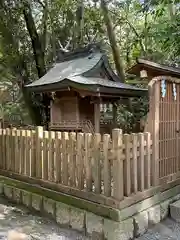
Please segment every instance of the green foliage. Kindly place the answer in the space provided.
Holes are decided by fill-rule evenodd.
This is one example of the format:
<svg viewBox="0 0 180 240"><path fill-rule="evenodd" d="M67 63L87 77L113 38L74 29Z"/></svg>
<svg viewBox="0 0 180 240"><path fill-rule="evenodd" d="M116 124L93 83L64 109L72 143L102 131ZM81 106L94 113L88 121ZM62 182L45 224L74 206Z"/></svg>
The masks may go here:
<svg viewBox="0 0 180 240"><path fill-rule="evenodd" d="M29 2L36 28L41 42L45 57L46 69L48 69L55 60L57 50L61 48L66 51L74 49L78 44L78 35L77 12L78 0L35 0L31 1L23 0L4 0L0 2L0 63L4 64L0 71L0 85L8 85L8 91L12 93L16 88L16 100L11 100L3 104L3 115L9 116L19 114L22 119L27 117L27 112L24 106L22 91L22 83L32 81L38 78L32 43L23 14L25 3ZM142 56L160 62L171 64L179 64L180 47L180 6L178 0L171 1L163 0L143 0L114 0L109 2L109 11L113 24L118 46L119 46L125 69L132 65L137 57ZM112 59L112 54L104 23L99 0L84 0L83 23L83 44L85 45L91 42L102 41L106 47L110 59ZM147 112L146 106L147 100L144 105L138 101L133 106L133 113L130 113L127 107L124 107L119 110L119 118L121 122L130 124L131 126Z"/></svg>

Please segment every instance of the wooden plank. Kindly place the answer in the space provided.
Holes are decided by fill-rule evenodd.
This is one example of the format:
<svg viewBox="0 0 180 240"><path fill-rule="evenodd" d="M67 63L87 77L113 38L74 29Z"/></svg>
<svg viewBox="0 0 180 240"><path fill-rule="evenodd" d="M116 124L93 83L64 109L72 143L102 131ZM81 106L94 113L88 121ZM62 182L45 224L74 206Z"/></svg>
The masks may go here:
<svg viewBox="0 0 180 240"><path fill-rule="evenodd" d="M31 131L31 177L36 177L36 133L35 131Z"/></svg>
<svg viewBox="0 0 180 240"><path fill-rule="evenodd" d="M62 181L64 185L68 185L69 174L68 173L68 141L69 137L67 132L63 132L62 135L62 150L63 154L62 159L63 157L62 162Z"/></svg>
<svg viewBox="0 0 180 240"><path fill-rule="evenodd" d="M12 129L9 129L9 170L12 171L12 159L14 155L13 152L13 140L12 133Z"/></svg>
<svg viewBox="0 0 180 240"><path fill-rule="evenodd" d="M137 147L138 139L137 134L133 134L131 135L132 137L132 191L135 193L137 193L138 189L138 176L137 161Z"/></svg>
<svg viewBox="0 0 180 240"><path fill-rule="evenodd" d="M110 135L108 134L104 134L103 137L103 160L104 158L103 167L103 172L104 188L104 195L108 197L112 196L111 195L111 165L109 159L109 149Z"/></svg>
<svg viewBox="0 0 180 240"><path fill-rule="evenodd" d="M11 163L10 154L10 130L8 127L6 130L6 140L5 144L6 152L6 169L9 170L10 170L10 161Z"/></svg>
<svg viewBox="0 0 180 240"><path fill-rule="evenodd" d="M43 128L42 126L38 126L36 129L35 139L36 143L36 177L38 178L42 178L42 144L43 132Z"/></svg>
<svg viewBox="0 0 180 240"><path fill-rule="evenodd" d="M140 154L138 161L138 187L139 191L143 191L144 189L144 184L145 180L144 175L144 135L143 133L139 133L138 135L138 139L140 144L139 150Z"/></svg>
<svg viewBox="0 0 180 240"><path fill-rule="evenodd" d="M5 169L6 154L6 146L5 148L6 144L5 142L6 136L6 129L3 129L2 132L2 168Z"/></svg>
<svg viewBox="0 0 180 240"><path fill-rule="evenodd" d="M42 170L42 179L44 180L48 180L48 167L49 151L49 133L48 131L44 131L43 134L43 155Z"/></svg>
<svg viewBox="0 0 180 240"><path fill-rule="evenodd" d="M61 183L62 177L61 178L62 170L61 171L62 163L62 151L61 153L62 148L61 133L62 132L56 132L55 135L56 142L55 144L56 148L55 146L56 151L55 162L55 182L60 183ZM73 170L73 171L75 175L75 167Z"/></svg>
<svg viewBox="0 0 180 240"><path fill-rule="evenodd" d="M84 177L83 173L84 169L83 156L84 158L83 154L84 140L84 134L82 133L78 133L77 136L77 156L76 160L77 164L77 186L79 190L84 189Z"/></svg>
<svg viewBox="0 0 180 240"><path fill-rule="evenodd" d="M31 132L32 131L28 130L26 132L26 151L25 166L25 175L30 176L30 170L31 154L31 142L30 144L31 136Z"/></svg>
<svg viewBox="0 0 180 240"><path fill-rule="evenodd" d="M20 141L20 130L16 130L15 143L15 172L18 173L19 173L20 165L20 161L19 157L20 151L19 147Z"/></svg>
<svg viewBox="0 0 180 240"><path fill-rule="evenodd" d="M125 152L124 169L124 192L125 196L130 196L131 192L131 173L130 156L130 150L131 150L129 146L130 140L130 135L126 134L124 134L124 140L125 148Z"/></svg>
<svg viewBox="0 0 180 240"><path fill-rule="evenodd" d="M86 133L85 136L85 156L84 161L85 169L85 173L86 189L88 191L92 191L92 179L93 181L92 176L92 134L88 133Z"/></svg>
<svg viewBox="0 0 180 240"><path fill-rule="evenodd" d="M25 172L25 160L26 162L25 157L26 157L25 154L26 148L25 144L26 138L26 130L21 130L20 141L21 156L20 159L20 174L24 174Z"/></svg>
<svg viewBox="0 0 180 240"><path fill-rule="evenodd" d="M15 172L15 146L16 142L15 144L16 132L17 132L15 128L12 129L11 140L11 171Z"/></svg>
<svg viewBox="0 0 180 240"><path fill-rule="evenodd" d="M124 184L123 180L124 176L123 169L122 150L122 130L120 129L114 129L112 132L112 139L114 156L113 167L113 182L114 180L113 189L113 197L118 200L122 200L124 197Z"/></svg>
<svg viewBox="0 0 180 240"><path fill-rule="evenodd" d="M71 132L69 135L69 152L70 150L69 159L69 169L70 183L69 181L70 186L75 187L76 185L75 171L76 167L76 157L75 153L76 139L76 134L75 132Z"/></svg>
<svg viewBox="0 0 180 240"><path fill-rule="evenodd" d="M151 148L150 139L151 137L150 132L149 134L148 132L144 134L146 142L147 142L146 149L145 165L145 188L147 189L151 187L151 170L152 172L151 165L151 156L150 152Z"/></svg>
<svg viewBox="0 0 180 240"><path fill-rule="evenodd" d="M1 153L0 158L0 167L2 170L3 166L3 155L2 157L3 153L3 129L0 128L0 149Z"/></svg>
<svg viewBox="0 0 180 240"><path fill-rule="evenodd" d="M54 167L54 163L55 149L55 132L51 131L49 133L49 152L48 167L48 178L50 181L54 181L54 171L55 171Z"/></svg>
<svg viewBox="0 0 180 240"><path fill-rule="evenodd" d="M93 155L94 175L94 185L95 193L101 193L101 157L100 152L101 154L100 148L101 138L101 134L97 133L96 134L95 132L94 137Z"/></svg>

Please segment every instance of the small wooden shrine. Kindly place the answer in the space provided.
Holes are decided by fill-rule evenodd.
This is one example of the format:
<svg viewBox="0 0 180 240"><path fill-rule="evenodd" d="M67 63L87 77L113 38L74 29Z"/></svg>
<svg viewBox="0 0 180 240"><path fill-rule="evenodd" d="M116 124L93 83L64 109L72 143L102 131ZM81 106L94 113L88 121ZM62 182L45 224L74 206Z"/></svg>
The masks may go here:
<svg viewBox="0 0 180 240"><path fill-rule="evenodd" d="M162 64L143 59L137 59L137 63L130 68L127 72L128 74L132 74L140 77L148 79L149 81L153 78L159 76L169 76L177 78L180 78L180 68L176 67L169 66Z"/></svg>
<svg viewBox="0 0 180 240"><path fill-rule="evenodd" d="M120 78L116 75L110 66L108 59L104 52L101 49L97 43L77 50L73 52L63 53L59 54L56 64L40 79L26 86L32 91L37 92L37 91L49 94L51 96L49 129L54 130L69 131L96 132L100 132L100 118L101 106L104 104L110 104L113 112L113 127L117 126L116 125L117 104L121 98L138 97L148 94L146 89L140 89L136 87L122 83Z"/></svg>

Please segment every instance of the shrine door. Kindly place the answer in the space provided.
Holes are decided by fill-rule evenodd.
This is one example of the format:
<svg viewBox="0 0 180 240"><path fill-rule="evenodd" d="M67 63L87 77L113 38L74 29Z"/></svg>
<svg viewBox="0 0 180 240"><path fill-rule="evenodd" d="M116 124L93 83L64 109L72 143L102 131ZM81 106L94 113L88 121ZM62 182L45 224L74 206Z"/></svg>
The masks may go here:
<svg viewBox="0 0 180 240"><path fill-rule="evenodd" d="M174 180L180 176L180 84L176 83L169 79L169 80L165 78L158 82L159 92L159 135L159 172L160 182L166 182Z"/></svg>

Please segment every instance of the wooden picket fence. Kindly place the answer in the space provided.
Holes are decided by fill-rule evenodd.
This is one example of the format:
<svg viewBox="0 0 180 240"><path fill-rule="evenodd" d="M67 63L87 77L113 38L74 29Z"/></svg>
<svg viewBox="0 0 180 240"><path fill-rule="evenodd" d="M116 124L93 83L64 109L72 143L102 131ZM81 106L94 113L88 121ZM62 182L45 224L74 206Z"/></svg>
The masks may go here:
<svg viewBox="0 0 180 240"><path fill-rule="evenodd" d="M102 135L98 134L71 133L63 132L43 131L43 127L37 127L36 130L0 129L0 146L1 152L0 169L5 171L35 179L41 179L43 181L66 187L66 193L75 193L81 191L87 200L89 197L88 193L93 193L97 200L101 195L105 198L111 198L115 200L120 201L139 192L141 192L152 187L153 179L154 175L152 153L152 143L150 133L128 134L122 134L121 129L114 129L111 136L107 134Z"/></svg>

